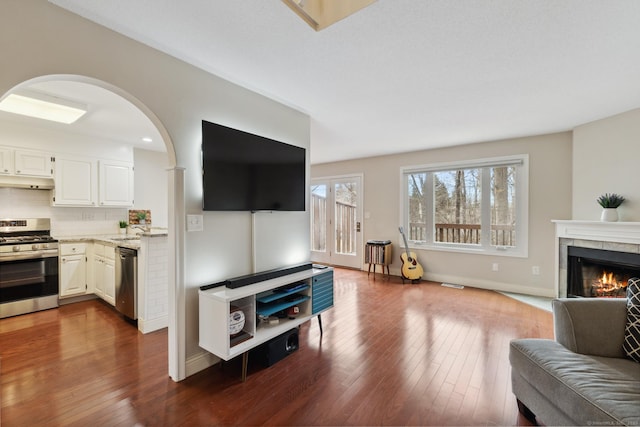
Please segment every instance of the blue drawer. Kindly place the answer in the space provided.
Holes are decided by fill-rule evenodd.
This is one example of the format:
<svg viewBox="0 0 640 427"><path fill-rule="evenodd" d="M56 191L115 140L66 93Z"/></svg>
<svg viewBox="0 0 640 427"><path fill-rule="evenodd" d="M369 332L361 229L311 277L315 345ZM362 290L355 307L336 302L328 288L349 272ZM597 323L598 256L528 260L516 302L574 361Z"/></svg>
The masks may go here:
<svg viewBox="0 0 640 427"><path fill-rule="evenodd" d="M333 271L329 271L313 277L312 290L312 314L316 314L333 306Z"/></svg>

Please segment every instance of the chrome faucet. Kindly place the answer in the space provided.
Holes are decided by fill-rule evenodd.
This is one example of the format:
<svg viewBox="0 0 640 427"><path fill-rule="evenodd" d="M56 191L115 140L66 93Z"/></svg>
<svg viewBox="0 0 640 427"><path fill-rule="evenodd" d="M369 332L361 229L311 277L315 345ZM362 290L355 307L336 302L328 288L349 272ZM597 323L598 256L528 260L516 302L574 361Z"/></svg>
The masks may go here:
<svg viewBox="0 0 640 427"><path fill-rule="evenodd" d="M140 225L132 224L134 225L130 225L131 230L136 229L142 230L142 233L147 232L149 232L149 228L145 225ZM138 234L138 232L135 233Z"/></svg>

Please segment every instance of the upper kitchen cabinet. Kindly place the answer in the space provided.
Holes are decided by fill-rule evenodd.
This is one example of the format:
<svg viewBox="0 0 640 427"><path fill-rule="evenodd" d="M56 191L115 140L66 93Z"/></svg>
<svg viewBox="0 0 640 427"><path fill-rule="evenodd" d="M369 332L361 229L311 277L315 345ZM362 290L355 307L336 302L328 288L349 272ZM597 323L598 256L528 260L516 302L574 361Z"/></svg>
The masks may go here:
<svg viewBox="0 0 640 427"><path fill-rule="evenodd" d="M4 175L27 176L34 177L51 178L53 175L52 160L52 155L46 152L31 150L18 150L8 147L0 147L0 174Z"/></svg>
<svg viewBox="0 0 640 427"><path fill-rule="evenodd" d="M14 162L14 151L8 148L0 147L0 174L4 175L13 174L14 168L13 164Z"/></svg>
<svg viewBox="0 0 640 427"><path fill-rule="evenodd" d="M39 151L23 150L15 150L15 175L16 175L51 178L53 176L52 159L52 155L49 153Z"/></svg>
<svg viewBox="0 0 640 427"><path fill-rule="evenodd" d="M134 198L134 173L133 164L127 162L99 160L99 206L122 206L124 207L133 206Z"/></svg>
<svg viewBox="0 0 640 427"><path fill-rule="evenodd" d="M85 206L108 207L128 207L133 206L134 185L133 163L124 161L100 160L84 157L65 156L58 155L55 159L55 188L53 194L52 204L56 206Z"/></svg>
<svg viewBox="0 0 640 427"><path fill-rule="evenodd" d="M97 206L97 194L98 190L97 179L97 160L88 158L58 155L55 159L55 175L54 173L55 186L53 198L53 204L57 206Z"/></svg>

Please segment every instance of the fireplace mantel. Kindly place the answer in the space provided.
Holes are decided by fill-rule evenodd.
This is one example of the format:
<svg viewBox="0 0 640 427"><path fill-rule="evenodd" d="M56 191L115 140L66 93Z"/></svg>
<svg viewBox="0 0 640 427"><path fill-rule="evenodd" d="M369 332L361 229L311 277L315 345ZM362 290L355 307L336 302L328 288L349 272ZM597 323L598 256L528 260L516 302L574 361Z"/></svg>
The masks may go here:
<svg viewBox="0 0 640 427"><path fill-rule="evenodd" d="M640 222L612 222L590 221L564 220L552 220L556 225L556 239L563 238L623 243L640 244Z"/></svg>
<svg viewBox="0 0 640 427"><path fill-rule="evenodd" d="M571 245L627 252L640 253L640 222L612 222L569 220L552 220L556 227L555 250L556 270L555 287L555 294L559 297L566 297L566 290L567 246Z"/></svg>

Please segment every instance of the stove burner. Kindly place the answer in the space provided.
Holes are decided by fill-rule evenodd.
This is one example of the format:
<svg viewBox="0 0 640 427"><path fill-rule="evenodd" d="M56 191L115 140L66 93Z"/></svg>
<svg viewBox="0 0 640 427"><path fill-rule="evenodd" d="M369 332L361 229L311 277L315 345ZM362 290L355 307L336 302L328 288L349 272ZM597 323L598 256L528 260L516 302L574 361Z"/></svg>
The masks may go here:
<svg viewBox="0 0 640 427"><path fill-rule="evenodd" d="M20 245L57 242L50 234L50 220L46 218L24 219L0 219L0 245Z"/></svg>
<svg viewBox="0 0 640 427"><path fill-rule="evenodd" d="M8 244L15 243L21 243L44 242L50 242L56 240L52 237L47 235L27 235L23 236L0 237L0 243Z"/></svg>

